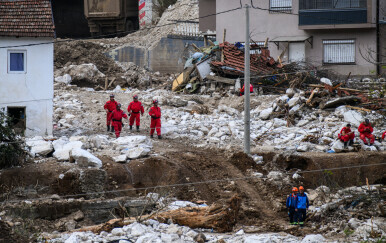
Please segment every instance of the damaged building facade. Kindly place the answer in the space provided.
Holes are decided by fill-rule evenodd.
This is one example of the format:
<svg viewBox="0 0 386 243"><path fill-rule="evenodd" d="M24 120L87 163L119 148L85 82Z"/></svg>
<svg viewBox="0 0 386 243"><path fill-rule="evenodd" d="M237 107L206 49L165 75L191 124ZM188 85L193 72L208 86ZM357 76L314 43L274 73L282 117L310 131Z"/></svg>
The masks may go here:
<svg viewBox="0 0 386 243"><path fill-rule="evenodd" d="M282 61L285 63L294 62L310 64L319 68L331 70L343 75L350 73L354 75L374 75L382 69L376 65L377 55L380 51L380 41L377 37L377 10L379 14L379 19L383 19L385 11L379 9L385 9L386 2L374 0L350 0L338 1L338 5L333 3L337 1L311 0L275 0L259 1L253 0L250 10L250 28L252 41L256 43L263 43L269 37L269 48L273 57L277 57L284 52ZM245 41L245 8L216 15L216 24L217 40L222 40L224 31L226 28L226 41L232 43ZM205 9L205 14L216 13L240 7L240 2L231 0L200 0L200 10ZM201 30L214 29L208 18L203 18L199 25ZM241 0L242 5L251 4L251 1Z"/></svg>
<svg viewBox="0 0 386 243"><path fill-rule="evenodd" d="M42 135L52 135L53 97L53 39L55 36L53 19L50 1L46 0L24 2L16 1L0 1L0 109L4 110L6 114L12 118L14 127L22 134L27 136Z"/></svg>

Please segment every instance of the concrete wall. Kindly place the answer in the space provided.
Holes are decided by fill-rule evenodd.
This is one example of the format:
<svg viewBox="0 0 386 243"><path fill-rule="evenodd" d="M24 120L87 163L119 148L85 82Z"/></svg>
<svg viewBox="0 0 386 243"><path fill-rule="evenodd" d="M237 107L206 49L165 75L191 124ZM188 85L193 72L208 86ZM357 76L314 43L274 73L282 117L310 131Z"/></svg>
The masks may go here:
<svg viewBox="0 0 386 243"><path fill-rule="evenodd" d="M213 31L217 30L216 29L216 16L214 15L209 17L201 18L201 17L210 15L216 13L216 0L199 0L199 18L200 16L199 25L199 30L203 32L207 32L208 30Z"/></svg>
<svg viewBox="0 0 386 243"><path fill-rule="evenodd" d="M53 99L53 49L52 38L10 38L0 37L0 47L14 46L41 43L48 43L50 44L21 47L0 48L0 82L0 108L13 107L26 107L26 130L25 135L29 137L36 135L52 135ZM26 74L12 74L8 73L7 63L8 55L8 50L22 50L26 51Z"/></svg>
<svg viewBox="0 0 386 243"><path fill-rule="evenodd" d="M267 37L271 40L278 37L297 36L313 36L313 48L307 41L305 44L305 52L306 60L323 69L333 70L341 74L346 75L350 72L354 75L370 75L376 69L375 65L368 62L360 55L359 50L363 50L368 48L376 50L376 33L375 28L361 29L302 30L298 28L298 16L281 13L271 13L266 10L259 10L250 8L250 26L251 38L255 41L264 41ZM356 65L323 65L323 52L322 39L352 39L353 37L356 41ZM223 30L227 28L226 41L231 42L245 41L245 8L231 12L217 15L216 22L217 40L221 40L222 36ZM239 7L241 2L232 0L217 0L217 12L223 11ZM286 47L287 43L280 43L279 50L274 43L270 42L269 47L272 57L277 58ZM265 9L269 9L269 0L265 1L261 1L253 0L255 6ZM299 5L299 1L293 0L292 5L292 13L298 13ZM288 61L289 50L287 50L284 56L284 62ZM250 4L250 0L242 0L242 5Z"/></svg>
<svg viewBox="0 0 386 243"><path fill-rule="evenodd" d="M181 72L183 69L185 60L183 58L187 46L193 43L200 47L204 45L203 40L195 39L191 39L175 38L167 37L162 39L154 49L147 49L128 46L116 49L105 54L108 56L117 61L124 62L132 62L141 67L144 67L152 71L158 71L164 73L168 73Z"/></svg>
<svg viewBox="0 0 386 243"><path fill-rule="evenodd" d="M380 25L380 45L381 61L380 59L381 64L380 71L383 76L386 77L386 22L384 22L384 23Z"/></svg>

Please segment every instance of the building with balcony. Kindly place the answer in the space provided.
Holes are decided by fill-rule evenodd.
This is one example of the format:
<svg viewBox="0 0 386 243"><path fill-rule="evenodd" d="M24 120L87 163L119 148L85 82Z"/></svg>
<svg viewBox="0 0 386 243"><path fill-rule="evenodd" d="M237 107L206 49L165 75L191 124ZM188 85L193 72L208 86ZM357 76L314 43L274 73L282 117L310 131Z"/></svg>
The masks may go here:
<svg viewBox="0 0 386 243"><path fill-rule="evenodd" d="M375 75L381 68L377 67L377 53L381 52L381 38L377 38L377 15L382 20L386 12L386 1L378 0L270 0L262 1L252 0L253 5L250 9L250 34L252 41L258 43L269 39L269 48L273 57L277 57L284 52L282 61L286 63L294 62L311 64L321 69L331 70L339 74L346 75L351 72L352 75ZM217 40L222 41L224 30L226 28L226 42L245 42L245 8L216 15L215 23L217 34ZM223 12L240 7L240 1L228 0L200 0L200 10L205 9L205 15ZM207 20L202 23L200 18L200 29L210 26ZM242 5L251 4L251 0L241 0ZM379 29L384 31L385 27Z"/></svg>

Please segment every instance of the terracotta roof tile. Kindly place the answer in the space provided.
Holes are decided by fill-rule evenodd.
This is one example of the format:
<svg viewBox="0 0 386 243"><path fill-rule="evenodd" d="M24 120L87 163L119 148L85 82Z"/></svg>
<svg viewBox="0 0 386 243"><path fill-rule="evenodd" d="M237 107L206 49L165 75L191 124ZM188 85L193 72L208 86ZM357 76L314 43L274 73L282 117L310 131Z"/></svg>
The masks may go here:
<svg viewBox="0 0 386 243"><path fill-rule="evenodd" d="M0 0L0 36L25 37L55 37L55 29L52 16L51 2L48 0Z"/></svg>
<svg viewBox="0 0 386 243"><path fill-rule="evenodd" d="M240 50L234 45L226 42L219 45L224 50L224 62L212 61L211 64L214 68L221 69L225 73L237 75L243 74L244 70L244 51ZM269 74L273 72L276 67L276 63L274 59L270 57L270 53L268 49L261 49L261 54L251 54L250 57L251 64L250 65L250 70L252 74Z"/></svg>

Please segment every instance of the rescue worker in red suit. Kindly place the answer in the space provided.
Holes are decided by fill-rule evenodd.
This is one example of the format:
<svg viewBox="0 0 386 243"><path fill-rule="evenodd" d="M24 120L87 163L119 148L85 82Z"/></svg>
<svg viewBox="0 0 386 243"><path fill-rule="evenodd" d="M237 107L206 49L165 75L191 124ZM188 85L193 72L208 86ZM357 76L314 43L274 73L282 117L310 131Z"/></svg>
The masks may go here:
<svg viewBox="0 0 386 243"><path fill-rule="evenodd" d="M150 137L153 138L154 130L158 131L157 132L158 138L161 139L161 110L158 106L158 100L153 100L153 107L151 107L149 111L149 115L151 116L150 133Z"/></svg>
<svg viewBox="0 0 386 243"><path fill-rule="evenodd" d="M245 87L245 83L242 88L240 90L240 96L243 96L244 95ZM253 86L254 85L250 84L250 93L253 93Z"/></svg>
<svg viewBox="0 0 386 243"><path fill-rule="evenodd" d="M368 119L365 119L365 122L361 123L358 128L358 130L360 133L360 139L365 143L363 144L368 145L367 138L370 139L370 145L373 145L375 138L373 134L372 135L373 129Z"/></svg>
<svg viewBox="0 0 386 243"><path fill-rule="evenodd" d="M385 140L386 134L386 130L382 135L382 140Z"/></svg>
<svg viewBox="0 0 386 243"><path fill-rule="evenodd" d="M133 101L129 104L128 109L127 109L130 115L129 123L130 127L130 130L132 130L132 127L134 123L134 119L136 123L136 127L137 131L139 131L140 123L140 115L144 116L143 115L144 113L144 109L142 103L138 101L138 96L136 95L134 96L133 97Z"/></svg>
<svg viewBox="0 0 386 243"><path fill-rule="evenodd" d="M106 112L106 117L107 131L110 131L111 119L112 112L115 110L118 103L117 102L114 98L114 94L110 94L110 100L105 103L104 108ZM111 132L114 132L114 128L115 127L111 126Z"/></svg>
<svg viewBox="0 0 386 243"><path fill-rule="evenodd" d="M354 141L355 133L351 131L351 124L347 124L346 126L342 128L338 137L344 144L344 148L348 148L346 147L349 146L353 145Z"/></svg>
<svg viewBox="0 0 386 243"><path fill-rule="evenodd" d="M112 120L112 125L113 125L115 129L115 134L117 139L120 135L120 133L122 129L122 118L128 119L128 117L124 112L124 111L119 108L121 108L121 104L117 104L116 109L113 111L111 116Z"/></svg>

